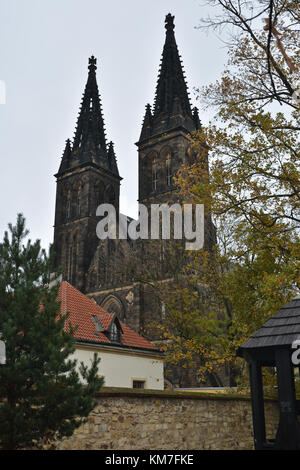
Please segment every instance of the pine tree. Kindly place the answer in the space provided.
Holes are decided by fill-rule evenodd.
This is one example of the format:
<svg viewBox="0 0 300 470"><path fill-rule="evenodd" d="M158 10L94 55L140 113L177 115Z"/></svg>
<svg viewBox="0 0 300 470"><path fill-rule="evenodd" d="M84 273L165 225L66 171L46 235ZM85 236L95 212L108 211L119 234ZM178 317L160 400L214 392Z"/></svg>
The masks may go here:
<svg viewBox="0 0 300 470"><path fill-rule="evenodd" d="M23 243L29 233L25 226L25 220L22 214L18 214L16 226L9 225L9 232L5 232L3 241L0 245L0 326L1 338L6 344L6 365L0 365L0 446L4 449L16 449L40 447L45 443L64 436L70 436L73 432L86 418L95 405L94 394L103 385L103 378L98 376L98 365L100 360L95 354L90 370L81 363L77 373L76 368L76 361L68 358L74 350L74 327L68 323L68 315L60 314L60 304L57 300L58 286L49 287L52 258L41 248L40 241Z"/></svg>

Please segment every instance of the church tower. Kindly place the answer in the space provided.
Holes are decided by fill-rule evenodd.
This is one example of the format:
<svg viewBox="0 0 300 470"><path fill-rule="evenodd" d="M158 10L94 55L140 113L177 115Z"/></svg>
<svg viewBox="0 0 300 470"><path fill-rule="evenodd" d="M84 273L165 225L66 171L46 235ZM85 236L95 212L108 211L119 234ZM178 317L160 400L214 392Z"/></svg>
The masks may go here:
<svg viewBox="0 0 300 470"><path fill-rule="evenodd" d="M172 192L176 191L173 179L182 164L187 163L188 149L190 144L189 135L194 131L200 129L201 125L198 114L197 108L191 109L190 101L184 73L174 34L174 16L167 14L165 21L166 35L157 83L153 109L147 103L142 129L138 143L139 161L139 202L147 205L153 202L157 203L168 202Z"/></svg>
<svg viewBox="0 0 300 470"><path fill-rule="evenodd" d="M62 269L63 278L81 291L85 291L86 274L98 242L96 234L96 209L100 203L109 202L115 206L117 213L119 212L119 198L120 180L113 143L107 144L104 123L96 77L96 59L93 55L89 60L88 77L82 100L73 142L67 140L59 169L56 175L57 185L54 236L54 250L56 257L56 267Z"/></svg>
<svg viewBox="0 0 300 470"><path fill-rule="evenodd" d="M183 203L182 198L175 179L180 168L193 163L200 157L200 152L191 148L191 133L202 130L197 108L192 109L182 63L178 50L174 33L174 17L169 13L165 19L165 41L158 76L153 107L147 104L140 137L137 143L139 167L139 203L146 206L150 215L150 204L165 204ZM171 221L171 240L163 239L161 230L157 240L143 240L140 253L141 266L145 268L145 275L165 286L171 285L173 277L182 271L188 262L189 251L185 249L185 239L172 239L172 218ZM140 315L142 327L149 331L152 339L151 323L164 322L165 308L153 294L152 288L146 285L143 289ZM215 230L209 215L204 215L204 245L207 250L215 243ZM204 167L208 170L208 162L207 149L203 143L203 156L201 148L201 155Z"/></svg>

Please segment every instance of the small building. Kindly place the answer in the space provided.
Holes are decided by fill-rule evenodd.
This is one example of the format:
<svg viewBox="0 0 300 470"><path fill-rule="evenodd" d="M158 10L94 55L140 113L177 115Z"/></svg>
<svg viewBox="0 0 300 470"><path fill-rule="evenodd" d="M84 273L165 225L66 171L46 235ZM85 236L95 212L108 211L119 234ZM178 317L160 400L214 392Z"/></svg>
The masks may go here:
<svg viewBox="0 0 300 470"><path fill-rule="evenodd" d="M78 368L81 361L90 367L95 351L101 359L99 367L100 375L104 376L105 382L104 386L111 387L121 387L164 390L163 359L163 354L149 341L134 331L121 321L115 313L110 314L67 282L63 281L60 286L58 298L61 302L61 314L70 313L69 320L73 326L78 325L75 333L76 343L76 350L70 359L78 359Z"/></svg>
<svg viewBox="0 0 300 470"><path fill-rule="evenodd" d="M284 306L245 342L239 347L237 355L247 360L249 366L252 406L254 438L255 449L260 450L266 449L287 450L300 450L300 424L298 418L300 414L300 400L296 400L295 379L295 372L299 371L300 362L299 358L300 332L300 296L297 296ZM270 439L266 439L266 429L264 403L264 394L262 376L262 367L273 367L277 377L279 410L280 414L276 436Z"/></svg>

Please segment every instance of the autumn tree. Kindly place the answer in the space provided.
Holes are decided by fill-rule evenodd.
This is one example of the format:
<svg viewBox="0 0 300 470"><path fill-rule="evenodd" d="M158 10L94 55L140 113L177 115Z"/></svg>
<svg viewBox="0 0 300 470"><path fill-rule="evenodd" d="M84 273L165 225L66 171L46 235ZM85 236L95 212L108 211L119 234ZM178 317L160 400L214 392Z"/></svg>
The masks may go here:
<svg viewBox="0 0 300 470"><path fill-rule="evenodd" d="M178 285L177 294L162 292L168 307L169 321L164 325L165 347L171 360L191 361L193 352L203 359L200 373L217 371L225 363L236 369L237 365L235 354L237 347L257 329L298 291L300 286L299 273L299 201L300 197L299 178L299 101L297 93L299 78L299 30L300 8L299 2L286 0L208 0L208 4L216 9L217 15L203 20L200 28L218 29L228 46L228 64L220 80L199 90L199 98L204 108L216 108L214 121L191 137L191 147L198 157L194 164L181 169L177 182L185 201L205 205L206 214L212 217L217 229L217 244L213 250L193 253L189 265L189 283ZM207 145L209 149L209 174L204 163L207 157ZM180 329L180 324L189 326L189 336ZM173 301L176 295L182 296L183 303ZM203 288L201 296L197 291L199 284ZM193 308L197 297L197 309Z"/></svg>
<svg viewBox="0 0 300 470"><path fill-rule="evenodd" d="M228 269L228 259L217 252L216 248L209 250L202 250L188 256L178 256L178 252L183 248L174 249L174 245L166 254L166 266L172 264L176 269L169 272L168 278L162 281L151 281L152 288L161 306L161 318L151 325L153 330L159 339L157 343L165 353L166 367L166 377L174 380L181 386L199 385L205 383L215 386L222 386L228 383L235 386L235 376L232 366L232 344L230 340L231 316L231 308L221 289L223 273ZM173 263L169 263L171 259L177 259ZM178 259L185 262L179 263Z"/></svg>

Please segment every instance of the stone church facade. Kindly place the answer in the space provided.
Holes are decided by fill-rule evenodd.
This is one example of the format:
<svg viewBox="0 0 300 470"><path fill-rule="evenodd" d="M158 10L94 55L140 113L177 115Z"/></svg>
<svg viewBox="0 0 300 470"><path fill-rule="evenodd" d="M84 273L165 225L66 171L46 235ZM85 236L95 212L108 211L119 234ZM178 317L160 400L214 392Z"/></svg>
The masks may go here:
<svg viewBox="0 0 300 470"><path fill-rule="evenodd" d="M56 266L62 269L62 278L93 299L107 311L116 313L120 319L136 331L145 333L148 322L162 319L162 307L154 296L150 286L141 280L143 268L153 259L163 262L163 240L156 240L154 244L143 240L99 240L96 233L96 226L100 219L96 215L96 208L103 203L112 203L119 215L120 177L113 144L106 141L103 115L96 77L96 59L92 56L89 60L88 77L82 100L73 142L67 140L59 169L56 175L57 183L54 235L54 250L56 254ZM168 14L165 20L166 36L156 88L155 98L153 107L147 104L139 140L137 144L139 169L139 202L147 207L153 203L158 204L180 200L174 178L181 165L188 163L191 157L190 146L190 134L201 128L197 107L192 109L190 103L182 65L174 34L174 17ZM211 230L205 230L205 244L211 243L213 238ZM161 281L169 277L160 270Z"/></svg>

